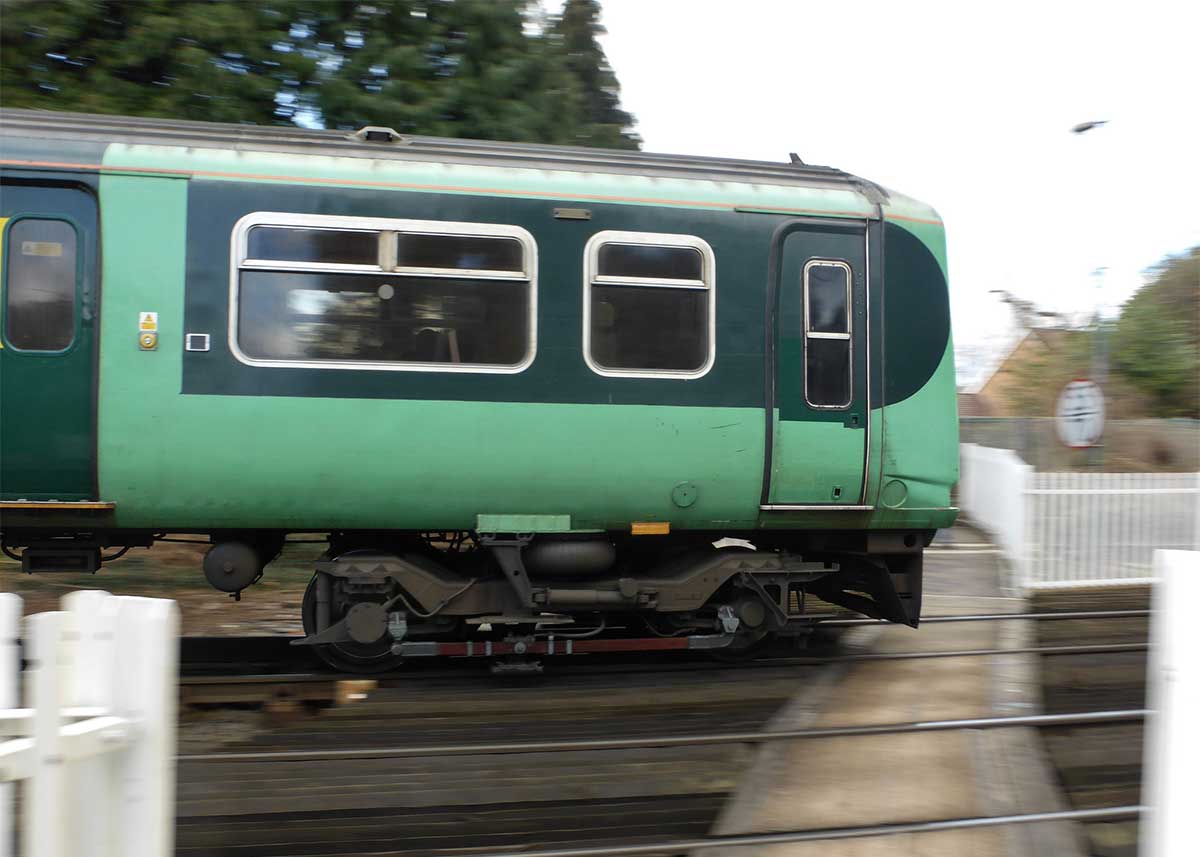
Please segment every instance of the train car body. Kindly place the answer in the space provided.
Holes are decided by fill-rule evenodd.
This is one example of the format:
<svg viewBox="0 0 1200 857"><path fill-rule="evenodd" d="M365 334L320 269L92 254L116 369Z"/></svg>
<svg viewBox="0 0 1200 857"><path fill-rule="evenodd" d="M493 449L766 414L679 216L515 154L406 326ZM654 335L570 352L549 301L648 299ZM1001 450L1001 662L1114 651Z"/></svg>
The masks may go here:
<svg viewBox="0 0 1200 857"><path fill-rule="evenodd" d="M146 544L163 532L207 533L215 544L209 579L233 592L256 580L289 532L330 533L331 548L305 604L312 641L342 664L380 665L426 638L461 642L482 627L541 628L537 621L656 614L655 634L745 635L752 626L779 630L801 616L806 591L882 618L917 623L921 548L956 516L949 495L957 476L957 422L943 226L930 207L832 168L404 137L379 128L352 134L4 110L1 120L0 501L4 545L29 569L95 568L109 549ZM758 548L713 550L727 536Z"/></svg>

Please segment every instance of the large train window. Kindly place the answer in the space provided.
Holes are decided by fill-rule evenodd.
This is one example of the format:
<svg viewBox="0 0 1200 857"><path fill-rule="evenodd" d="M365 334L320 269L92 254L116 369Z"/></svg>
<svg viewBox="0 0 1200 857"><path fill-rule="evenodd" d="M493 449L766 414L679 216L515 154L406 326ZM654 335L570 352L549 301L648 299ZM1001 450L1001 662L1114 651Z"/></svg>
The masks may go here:
<svg viewBox="0 0 1200 857"><path fill-rule="evenodd" d="M476 372L519 372L533 361L536 332L536 246L530 233L516 226L268 213L256 213L243 218L235 228L233 242L235 261L231 295L230 341L237 358L251 365Z"/></svg>
<svg viewBox="0 0 1200 857"><path fill-rule="evenodd" d="M63 351L73 343L75 332L75 300L77 276L77 239L75 228L66 221L54 219L22 218L9 226L5 256L7 262L4 295L5 339L15 349L37 351Z"/></svg>
<svg viewBox="0 0 1200 857"><path fill-rule="evenodd" d="M705 375L715 359L715 266L712 248L700 238L683 235L605 231L592 236L585 250L583 341L585 359L595 373L613 376L694 378Z"/></svg>
<svg viewBox="0 0 1200 857"><path fill-rule="evenodd" d="M845 408L851 404L852 343L851 338L851 268L843 261L811 260L804 266L805 346L805 399L811 406L821 408Z"/></svg>

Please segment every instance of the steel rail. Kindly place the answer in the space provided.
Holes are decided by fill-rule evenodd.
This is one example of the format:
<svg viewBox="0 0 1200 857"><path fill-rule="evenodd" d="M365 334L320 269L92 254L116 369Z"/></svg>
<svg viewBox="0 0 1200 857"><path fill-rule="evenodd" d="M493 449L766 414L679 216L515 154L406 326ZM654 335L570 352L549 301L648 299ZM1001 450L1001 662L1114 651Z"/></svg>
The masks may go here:
<svg viewBox="0 0 1200 857"><path fill-rule="evenodd" d="M891 835L927 833L1033 823L1063 821L1108 821L1137 818L1145 811L1145 807L1136 805L1081 809L893 823L865 826L835 827L762 833L716 835L633 844L620 844L514 851L480 852L473 857L639 857L645 855L668 853L674 854L715 847L764 846L814 841L831 841ZM396 853L391 850L357 852L363 857Z"/></svg>
<svg viewBox="0 0 1200 857"><path fill-rule="evenodd" d="M735 666L739 669L822 665L831 663L995 656L1018 654L1062 655L1081 654L1094 654L1147 651L1149 643L1112 643L979 649L887 652L872 652L836 655L788 656L757 658ZM222 677L207 675L183 676L180 680L180 685L262 684L313 681L331 681L372 679L381 681L447 677L441 673L434 676L420 672L409 675L400 672L366 675L339 673L264 674ZM640 670L636 672L670 672L691 669L734 668L731 664L697 664L691 660L674 665L660 664L663 669ZM606 663L594 665L597 671L615 665ZM463 662L469 659L449 657L446 662ZM629 666L617 664L624 670Z"/></svg>
<svg viewBox="0 0 1200 857"><path fill-rule="evenodd" d="M352 680L375 679L379 676L362 675L347 673L262 673L258 674L234 675L182 675L178 681L181 686L279 684L334 682Z"/></svg>
<svg viewBox="0 0 1200 857"><path fill-rule="evenodd" d="M1148 609L1127 609L1121 610L1076 611L1070 612L962 614L952 614L921 617L920 625L944 623L976 621L1031 620L1041 621L1048 620L1130 618L1150 617L1152 611ZM894 624L883 620L864 618L835 618L826 620L817 620L820 626L829 627L843 627L885 625Z"/></svg>
<svg viewBox="0 0 1200 857"><path fill-rule="evenodd" d="M822 656L789 656L777 658L763 658L746 664L761 666L811 665L831 663L900 660L914 660L940 658L995 656L1018 654L1058 655L1112 653L1138 651L1146 651L1149 647L1148 643L1115 643L1111 644L1090 644L980 649L891 652L875 652Z"/></svg>
<svg viewBox="0 0 1200 857"><path fill-rule="evenodd" d="M1008 716L922 721L768 731L743 731L606 739L582 739L551 741L503 742L330 750L241 752L179 755L177 762L200 763L233 762L290 762L483 755L618 750L728 744L758 744L784 740L802 740L979 729L1088 725L1140 721L1149 713L1145 708L1064 714Z"/></svg>
<svg viewBox="0 0 1200 857"><path fill-rule="evenodd" d="M1145 652L1151 643L1081 643L1075 646L1020 646L1012 648L986 648L940 649L930 652L865 652L858 654L834 654L823 657L816 655L810 659L800 657L775 660L765 659L759 663L779 665L785 660L789 663L837 664L843 661L872 660L921 660L925 658L979 658L1000 654L1097 654L1109 652Z"/></svg>

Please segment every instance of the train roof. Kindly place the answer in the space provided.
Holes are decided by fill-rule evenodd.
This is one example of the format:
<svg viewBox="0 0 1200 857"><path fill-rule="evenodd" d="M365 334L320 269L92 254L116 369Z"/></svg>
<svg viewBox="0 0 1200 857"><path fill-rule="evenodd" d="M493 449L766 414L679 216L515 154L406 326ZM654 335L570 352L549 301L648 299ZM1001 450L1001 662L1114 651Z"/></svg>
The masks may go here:
<svg viewBox="0 0 1200 857"><path fill-rule="evenodd" d="M63 166L97 160L110 145L163 147L178 150L220 150L230 152L361 159L377 162L427 164L636 177L641 179L728 184L739 186L806 189L821 195L848 193L861 200L855 208L882 213L882 206L937 220L936 213L923 204L840 169L801 163L797 157L788 163L551 145L400 135L388 129L370 127L356 131L307 129L291 126L264 126L4 108L0 110L0 148L0 161L11 156L12 149L27 151L33 140L41 153L54 153Z"/></svg>

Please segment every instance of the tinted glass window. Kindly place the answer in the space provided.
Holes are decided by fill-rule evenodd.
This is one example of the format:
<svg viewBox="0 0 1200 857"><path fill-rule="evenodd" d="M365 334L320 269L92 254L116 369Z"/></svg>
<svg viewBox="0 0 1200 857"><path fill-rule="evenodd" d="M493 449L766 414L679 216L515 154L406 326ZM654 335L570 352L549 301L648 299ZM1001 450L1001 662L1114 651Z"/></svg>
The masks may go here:
<svg viewBox="0 0 1200 857"><path fill-rule="evenodd" d="M521 243L515 239L468 236L401 233L398 237L398 251L397 264L402 267L441 268L464 270L523 271L523 249Z"/></svg>
<svg viewBox="0 0 1200 857"><path fill-rule="evenodd" d="M814 405L840 407L850 404L850 339L810 338L806 338L807 359L806 392L807 400Z"/></svg>
<svg viewBox="0 0 1200 857"><path fill-rule="evenodd" d="M342 274L244 271L241 275L238 333L239 347L253 359L280 360L405 362L511 366L522 362L529 347L528 313L529 289L527 284L473 279L432 278Z"/></svg>
<svg viewBox="0 0 1200 857"><path fill-rule="evenodd" d="M708 290L593 285L591 289L590 325L590 351L595 364L608 369L694 371L703 367L708 355Z"/></svg>
<svg viewBox="0 0 1200 857"><path fill-rule="evenodd" d="M72 225L58 220L24 219L13 224L9 230L6 252L7 276L5 287L5 334L10 344L18 349L52 351L65 349L73 341L76 276L76 234Z"/></svg>
<svg viewBox="0 0 1200 857"><path fill-rule="evenodd" d="M280 227L253 227L248 234L247 259L344 264L378 265L378 232Z"/></svg>
<svg viewBox="0 0 1200 857"><path fill-rule="evenodd" d="M606 243L599 248L597 273L601 276L632 277L662 279L702 280L702 258L699 251L691 247L661 246L634 244Z"/></svg>
<svg viewBox="0 0 1200 857"><path fill-rule="evenodd" d="M808 268L808 294L809 330L813 332L836 333L848 333L847 293L848 289L847 270L841 266L825 265L815 265Z"/></svg>

